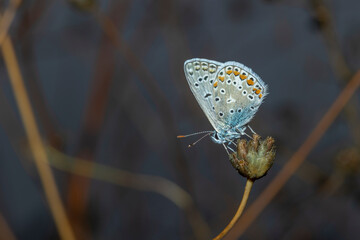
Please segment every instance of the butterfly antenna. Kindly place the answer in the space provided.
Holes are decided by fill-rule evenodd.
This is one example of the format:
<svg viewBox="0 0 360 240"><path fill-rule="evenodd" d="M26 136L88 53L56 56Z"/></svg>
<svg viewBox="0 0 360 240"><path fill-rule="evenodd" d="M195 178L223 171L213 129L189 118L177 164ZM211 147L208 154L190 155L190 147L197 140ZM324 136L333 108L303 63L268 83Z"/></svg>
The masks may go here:
<svg viewBox="0 0 360 240"><path fill-rule="evenodd" d="M198 132L186 135L178 135L177 138L183 138L195 135L206 133L211 133L214 131L200 131L202 132Z"/></svg>
<svg viewBox="0 0 360 240"><path fill-rule="evenodd" d="M188 145L189 148L192 147L204 138L211 134L212 133L214 132L212 131L208 132L208 133L204 135L193 143Z"/></svg>

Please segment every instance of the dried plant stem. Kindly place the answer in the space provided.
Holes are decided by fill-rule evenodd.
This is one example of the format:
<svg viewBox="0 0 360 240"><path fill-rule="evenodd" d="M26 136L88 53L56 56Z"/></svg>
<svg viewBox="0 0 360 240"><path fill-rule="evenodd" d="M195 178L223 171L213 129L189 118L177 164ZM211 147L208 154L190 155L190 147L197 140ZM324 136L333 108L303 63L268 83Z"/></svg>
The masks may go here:
<svg viewBox="0 0 360 240"><path fill-rule="evenodd" d="M249 179L248 179L246 183L246 184L243 196L240 204L236 213L230 222L220 234L213 239L214 240L219 240L221 239L229 232L240 217L245 207L251 190L253 185L253 181Z"/></svg>
<svg viewBox="0 0 360 240"><path fill-rule="evenodd" d="M42 185L44 189L46 198L49 204L51 212L55 221L56 226L62 239L70 240L75 239L74 235L66 215L64 207L61 201L55 181L50 168L47 163L47 155L35 119L20 71L13 46L10 37L6 36L1 47L1 49L9 75L10 80L13 90L16 102L18 106L21 118L23 122L28 141L40 178Z"/></svg>
<svg viewBox="0 0 360 240"><path fill-rule="evenodd" d="M9 6L4 13L1 17L0 24L0 44L1 46L3 42L7 35L8 31L9 28L15 16L16 11L21 2L21 0L11 0L9 4Z"/></svg>
<svg viewBox="0 0 360 240"><path fill-rule="evenodd" d="M53 167L65 171L73 173L77 175L106 182L133 189L157 193L163 196L174 203L176 206L185 211L187 217L197 239L209 239L210 233L210 228L202 217L200 213L195 207L194 201L189 193L173 182L165 178L158 176L154 176L130 172L112 167L78 158L71 157L63 153L52 147L48 147L49 156L49 164Z"/></svg>
<svg viewBox="0 0 360 240"><path fill-rule="evenodd" d="M360 69L351 79L326 113L318 123L314 130L310 133L308 137L305 141L284 166L277 175L257 198L244 214L237 225L234 230L228 238L229 239L238 239L260 214L286 183L289 179L302 164L310 152L315 146L349 101L356 91L360 86Z"/></svg>
<svg viewBox="0 0 360 240"><path fill-rule="evenodd" d="M12 240L16 240L16 238L10 227L1 213L0 214L0 239Z"/></svg>

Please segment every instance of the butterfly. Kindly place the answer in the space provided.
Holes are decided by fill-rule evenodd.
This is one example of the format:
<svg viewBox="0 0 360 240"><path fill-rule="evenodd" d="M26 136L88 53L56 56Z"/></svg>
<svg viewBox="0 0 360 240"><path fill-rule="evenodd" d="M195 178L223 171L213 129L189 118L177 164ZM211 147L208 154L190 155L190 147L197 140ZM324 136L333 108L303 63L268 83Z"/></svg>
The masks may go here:
<svg viewBox="0 0 360 240"><path fill-rule="evenodd" d="M259 76L248 67L240 63L233 61L222 63L212 60L197 58L186 60L184 66L184 70L186 78L192 92L206 116L215 130L216 131L205 131L199 133L208 133L191 145L193 145L204 137L210 135L212 140L216 143L223 144L226 151L228 146L228 148L232 150L229 146L234 140L239 138L243 135L250 136L245 133L247 126L254 133L250 126L247 125L254 116L265 97L268 93L267 86ZM183 135L178 137L186 137L195 134L190 134L185 136ZM226 148L225 143L229 143Z"/></svg>

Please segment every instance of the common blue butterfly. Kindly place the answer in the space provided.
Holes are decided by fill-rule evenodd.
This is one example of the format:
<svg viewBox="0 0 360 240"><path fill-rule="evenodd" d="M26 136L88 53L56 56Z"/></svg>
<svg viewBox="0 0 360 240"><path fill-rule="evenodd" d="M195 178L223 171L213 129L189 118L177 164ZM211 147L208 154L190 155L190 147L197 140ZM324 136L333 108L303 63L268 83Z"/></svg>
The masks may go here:
<svg viewBox="0 0 360 240"><path fill-rule="evenodd" d="M244 132L248 126L253 133L253 130L247 125L254 116L263 101L264 97L268 94L267 90L267 86L259 76L246 66L240 63L232 61L221 63L216 61L198 58L186 60L184 66L185 75L191 90L203 111L216 131L208 131L206 135L211 135L211 139L216 143L222 144L229 143L243 135L248 135Z"/></svg>

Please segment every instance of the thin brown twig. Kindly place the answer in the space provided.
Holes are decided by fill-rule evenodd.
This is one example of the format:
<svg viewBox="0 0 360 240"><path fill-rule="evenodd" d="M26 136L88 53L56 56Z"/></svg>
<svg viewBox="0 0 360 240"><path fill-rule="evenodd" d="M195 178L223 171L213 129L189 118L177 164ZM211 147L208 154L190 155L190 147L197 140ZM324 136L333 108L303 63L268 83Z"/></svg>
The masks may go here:
<svg viewBox="0 0 360 240"><path fill-rule="evenodd" d="M0 26L0 47L2 44L6 37L10 26L15 16L16 12L17 9L21 2L21 0L11 0L8 7L5 12L1 17Z"/></svg>
<svg viewBox="0 0 360 240"><path fill-rule="evenodd" d="M348 82L352 76L352 72L346 62L345 58L342 53L341 47L336 34L334 23L332 18L332 14L326 5L323 0L311 0L310 2L314 12L316 18L319 23L320 31L323 36L324 42L328 52L330 61L335 72L339 78L346 82Z"/></svg>
<svg viewBox="0 0 360 240"><path fill-rule="evenodd" d="M348 82L353 74L346 60L341 48L336 31L335 25L333 19L333 15L324 0L311 0L310 2L316 18L319 23L320 31L323 37L324 41L334 73L338 76L339 80L344 84ZM358 110L357 102L354 98L344 109L344 114L347 119L349 126L352 130L351 132L353 136L356 145L360 146L360 125L358 125L359 119L357 114Z"/></svg>
<svg viewBox="0 0 360 240"><path fill-rule="evenodd" d="M339 95L338 97L326 113L318 123L315 128L297 151L284 166L277 175L257 198L240 219L238 223L233 230L228 236L228 239L238 239L260 214L281 189L303 162L336 118L348 102L360 85L360 69L351 79Z"/></svg>
<svg viewBox="0 0 360 240"><path fill-rule="evenodd" d="M114 45L123 56L125 60L133 70L134 73L138 75L141 82L147 90L147 92L156 105L163 122L163 126L168 138L170 139L177 135L174 122L172 111L166 97L161 89L157 85L156 80L150 72L147 67L132 50L126 41L122 37L117 30L113 22L109 17L102 13L100 9L96 8L91 11L103 30L107 35ZM179 144L170 147L170 151L174 152L174 161L180 177L185 183L189 192L194 192L192 176L191 176L188 164L181 149Z"/></svg>
<svg viewBox="0 0 360 240"><path fill-rule="evenodd" d="M191 215L187 214L190 225L191 225L197 239L204 239L204 236L209 236L210 230L207 224L200 214L193 206L194 204L191 195L175 183L163 177L134 173L93 162L88 161L80 158L75 158L68 156L52 147L48 147L49 157L49 164L55 168L85 177L95 179L125 187L143 191L155 192L163 196L173 202L177 206L187 212L192 211Z"/></svg>
<svg viewBox="0 0 360 240"><path fill-rule="evenodd" d="M234 216L230 222L219 235L214 238L214 240L219 240L223 238L232 228L238 220L240 217L245 207L251 190L253 185L254 181L247 179L247 180L243 196L237 211Z"/></svg>
<svg viewBox="0 0 360 240"><path fill-rule="evenodd" d="M57 228L62 239L70 240L75 239L74 235L66 215L64 207L61 201L57 187L53 176L50 167L46 164L47 160L47 155L36 123L35 118L25 87L18 64L13 45L9 36L6 36L1 47L2 52L9 75L10 80L13 90L16 102L18 106L32 154L35 162L45 194L47 200Z"/></svg>
<svg viewBox="0 0 360 240"><path fill-rule="evenodd" d="M76 150L76 156L90 161L94 161L99 140L99 133L104 122L106 109L108 107L109 93L113 85L113 79L116 63L116 54L105 33L102 33L94 65L94 74L91 81L90 93L83 117L81 130L79 137L78 146ZM76 236L80 239L87 239L91 236L87 236L91 231L91 227L87 219L88 202L89 192L91 185L90 179L77 175L73 175L69 177L67 193L67 206L71 223L74 227ZM118 16L117 26L120 32L124 25L129 8L130 1L111 1L109 11L110 16ZM89 3L92 1L74 1L71 3Z"/></svg>

